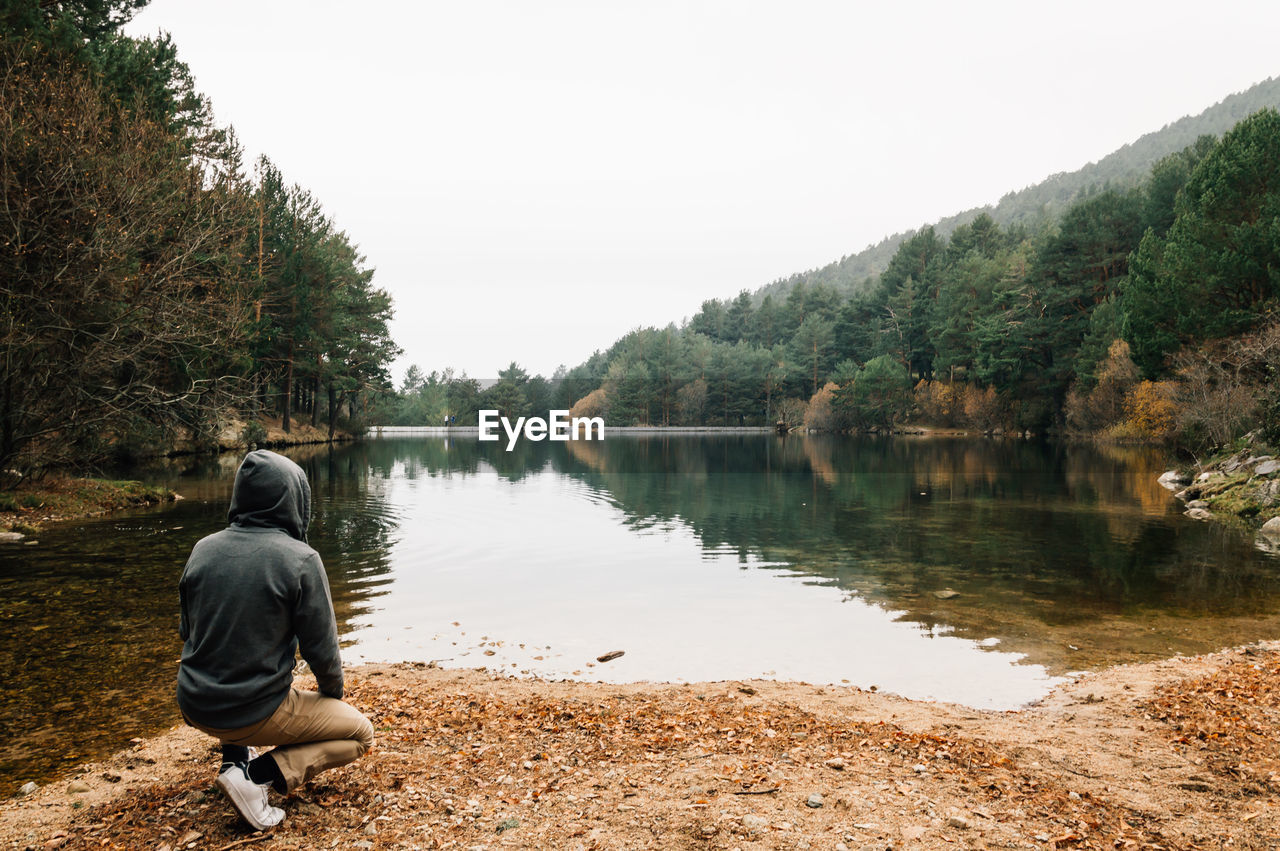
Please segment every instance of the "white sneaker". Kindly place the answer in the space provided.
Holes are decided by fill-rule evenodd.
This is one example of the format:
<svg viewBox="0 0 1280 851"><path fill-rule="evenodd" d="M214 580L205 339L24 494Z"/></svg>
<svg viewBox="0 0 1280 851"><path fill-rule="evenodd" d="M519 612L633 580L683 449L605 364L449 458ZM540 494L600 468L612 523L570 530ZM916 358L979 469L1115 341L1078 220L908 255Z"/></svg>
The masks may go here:
<svg viewBox="0 0 1280 851"><path fill-rule="evenodd" d="M271 783L259 785L251 780L242 766L236 765L219 774L216 782L241 816L258 831L266 830L277 825L283 820L284 814L282 809L270 806L268 802L268 793Z"/></svg>

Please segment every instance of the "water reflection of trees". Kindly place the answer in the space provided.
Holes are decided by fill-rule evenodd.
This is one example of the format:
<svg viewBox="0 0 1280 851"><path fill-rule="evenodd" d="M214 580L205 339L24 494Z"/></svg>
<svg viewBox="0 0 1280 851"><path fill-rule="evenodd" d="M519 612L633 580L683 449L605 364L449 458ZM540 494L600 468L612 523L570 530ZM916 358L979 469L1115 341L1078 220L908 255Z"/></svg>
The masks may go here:
<svg viewBox="0 0 1280 851"><path fill-rule="evenodd" d="M864 593L871 591L895 602L945 587L964 588L987 597L1072 603L1054 606L1032 605L1038 619L1067 620L1143 606L1190 612L1270 612L1276 600L1275 566L1234 529L1186 522L1155 480L1164 459L1153 450L1106 450L1012 441L905 440L675 436L614 440L553 456L556 468L609 493L633 522L681 521L691 527L708 549L734 548Z"/></svg>

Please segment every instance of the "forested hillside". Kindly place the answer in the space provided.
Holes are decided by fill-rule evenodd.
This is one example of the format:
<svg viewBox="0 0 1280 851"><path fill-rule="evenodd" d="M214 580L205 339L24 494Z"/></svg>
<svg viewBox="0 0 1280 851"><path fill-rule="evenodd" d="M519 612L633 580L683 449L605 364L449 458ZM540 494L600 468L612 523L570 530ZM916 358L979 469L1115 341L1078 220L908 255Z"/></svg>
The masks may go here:
<svg viewBox="0 0 1280 851"><path fill-rule="evenodd" d="M169 38L132 39L118 30L147 0L15 0L0 9L0 219L3 386L0 390L0 469L31 473L57 466L94 463L108 456L158 450L178 439L199 446L235 418L265 413L281 417L286 432L298 415L334 429L368 391L387 386L387 362L398 352L386 332L392 304L351 239L326 216L319 202L301 187L291 186L265 157L248 171L233 132L216 124Z"/></svg>
<svg viewBox="0 0 1280 851"><path fill-rule="evenodd" d="M1005 194L996 204L957 213L931 225L937 235L946 236L985 213L1003 227L1021 225L1032 231L1048 225L1082 195L1102 188L1127 189L1141 182L1158 160L1182 150L1204 135L1219 137L1242 119L1263 108L1280 108L1280 79L1268 79L1242 92L1231 95L1195 116L1186 116L1151 133L1076 171L1055 174L1032 186ZM870 279L883 271L900 245L917 232L896 234L838 261L770 283L753 293L757 303L767 294L779 299L800 282L808 286L825 285L846 294L871 284Z"/></svg>
<svg viewBox="0 0 1280 851"><path fill-rule="evenodd" d="M1280 435L1280 166L1280 113L1268 107L1247 117L1219 139L1206 135L1160 160L1136 183L1083 193L1050 227L1003 226L985 211L946 236L929 227L903 240L872 285L849 294L832 285L797 283L781 298L743 293L729 303L710 299L685 325L637 329L577 367L559 372L550 386L512 365L492 389L459 393L453 376L415 373L388 419L432 424L444 413L473 423L476 404L517 414L573 405L576 414L605 415L610 425L734 425L783 423L825 430L890 429L906 421L991 431L1067 431L1138 440L1179 439L1192 448L1220 445L1261 423L1274 444Z"/></svg>

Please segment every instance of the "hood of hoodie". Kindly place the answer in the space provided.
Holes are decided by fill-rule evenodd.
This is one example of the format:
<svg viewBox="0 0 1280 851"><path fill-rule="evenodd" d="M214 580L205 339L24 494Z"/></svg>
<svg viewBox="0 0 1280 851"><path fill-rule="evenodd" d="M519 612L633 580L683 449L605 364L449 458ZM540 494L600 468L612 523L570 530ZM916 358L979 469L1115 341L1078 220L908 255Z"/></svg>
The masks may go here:
<svg viewBox="0 0 1280 851"><path fill-rule="evenodd" d="M305 473L295 462L274 452L263 450L256 450L246 455L236 474L227 522L235 526L281 529L297 540L305 541L310 517L311 493Z"/></svg>

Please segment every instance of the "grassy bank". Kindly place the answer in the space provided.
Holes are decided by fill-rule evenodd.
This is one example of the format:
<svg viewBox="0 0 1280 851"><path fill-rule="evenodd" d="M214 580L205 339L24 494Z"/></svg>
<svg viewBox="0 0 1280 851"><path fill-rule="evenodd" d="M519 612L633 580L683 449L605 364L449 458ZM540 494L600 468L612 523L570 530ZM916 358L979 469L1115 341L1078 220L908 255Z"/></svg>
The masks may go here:
<svg viewBox="0 0 1280 851"><path fill-rule="evenodd" d="M38 482L29 483L8 491L0 491L0 527L7 531L27 535L38 532L43 523L95 516L115 510L171 502L180 497L172 491L148 485L138 481L50 476Z"/></svg>

